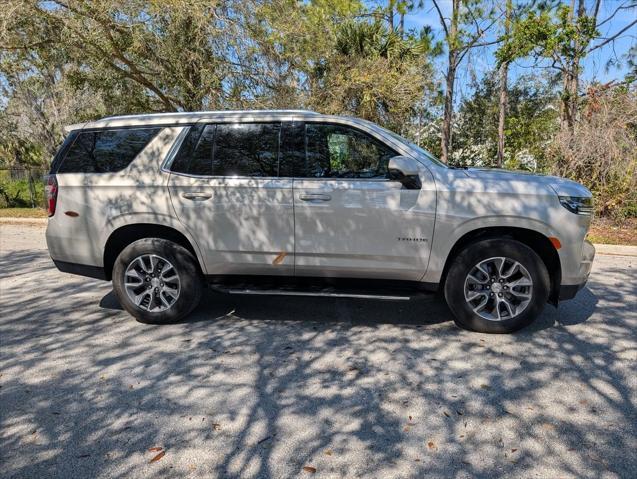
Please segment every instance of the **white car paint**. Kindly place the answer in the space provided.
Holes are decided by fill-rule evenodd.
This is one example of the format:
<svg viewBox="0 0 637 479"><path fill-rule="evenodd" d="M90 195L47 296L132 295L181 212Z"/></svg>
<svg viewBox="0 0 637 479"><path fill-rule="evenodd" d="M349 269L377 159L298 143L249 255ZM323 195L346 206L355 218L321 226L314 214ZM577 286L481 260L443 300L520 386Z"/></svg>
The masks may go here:
<svg viewBox="0 0 637 479"><path fill-rule="evenodd" d="M416 280L426 283L439 283L453 245L468 232L485 227L511 227L528 229L559 240L562 285L579 285L587 279L595 250L584 241L591 217L573 214L560 205L558 195L591 196L584 186L561 178L491 170L448 168L406 141L369 122L353 118L322 115L303 111L249 111L158 114L108 118L84 124L73 125L67 130L152 125L165 127L126 169L120 172L97 174L58 174L59 194L56 214L48 220L47 241L54 260L104 268L104 249L110 235L121 226L139 223L166 225L182 233L192 245L205 274L247 274L333 276ZM404 190L397 181L377 180L200 177L170 173L167 167L187 125L202 122L296 121L333 123L351 126L381 140L401 155L418 160L421 190ZM183 198L192 193L211 197L200 202ZM301 199L310 195L328 195L329 201ZM76 218L65 215L66 210L80 213Z"/></svg>

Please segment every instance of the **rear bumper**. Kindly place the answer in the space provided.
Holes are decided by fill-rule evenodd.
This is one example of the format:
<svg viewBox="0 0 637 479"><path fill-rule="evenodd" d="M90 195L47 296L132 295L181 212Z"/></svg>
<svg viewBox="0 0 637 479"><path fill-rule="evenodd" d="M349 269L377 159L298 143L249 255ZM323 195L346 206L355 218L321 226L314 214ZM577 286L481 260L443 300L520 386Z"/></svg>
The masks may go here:
<svg viewBox="0 0 637 479"><path fill-rule="evenodd" d="M581 290L585 285L590 274L595 254L595 247L588 240L584 240L582 247L582 258L579 267L579 273L578 275L581 279L581 281L575 284L561 284L558 297L560 301L574 298L579 290Z"/></svg>

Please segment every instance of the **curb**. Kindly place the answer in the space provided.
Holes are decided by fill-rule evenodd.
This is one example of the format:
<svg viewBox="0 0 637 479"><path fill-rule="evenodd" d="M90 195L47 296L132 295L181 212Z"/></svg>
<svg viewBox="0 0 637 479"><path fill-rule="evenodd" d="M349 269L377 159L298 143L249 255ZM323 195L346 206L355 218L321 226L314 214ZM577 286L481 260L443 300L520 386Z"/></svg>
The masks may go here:
<svg viewBox="0 0 637 479"><path fill-rule="evenodd" d="M48 218L18 218L4 217L0 217L0 224L12 224L16 225L21 224L42 225L46 225L48 221Z"/></svg>
<svg viewBox="0 0 637 479"><path fill-rule="evenodd" d="M594 244L596 251L596 255L626 256L632 256L637 257L637 246L621 245L598 244Z"/></svg>

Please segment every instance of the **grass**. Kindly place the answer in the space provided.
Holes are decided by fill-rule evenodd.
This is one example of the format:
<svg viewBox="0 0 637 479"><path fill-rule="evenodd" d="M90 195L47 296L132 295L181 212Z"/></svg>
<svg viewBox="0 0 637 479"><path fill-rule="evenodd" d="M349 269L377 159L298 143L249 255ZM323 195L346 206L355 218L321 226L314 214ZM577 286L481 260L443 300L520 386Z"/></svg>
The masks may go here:
<svg viewBox="0 0 637 479"><path fill-rule="evenodd" d="M621 221L613 220L606 218L596 217L593 221L590 231L587 238L594 243L605 244L632 245L637 247L637 218L628 218ZM47 218L46 210L39 208L0 208L0 218Z"/></svg>
<svg viewBox="0 0 637 479"><path fill-rule="evenodd" d="M46 210L42 208L0 208L0 218L46 218L47 214Z"/></svg>

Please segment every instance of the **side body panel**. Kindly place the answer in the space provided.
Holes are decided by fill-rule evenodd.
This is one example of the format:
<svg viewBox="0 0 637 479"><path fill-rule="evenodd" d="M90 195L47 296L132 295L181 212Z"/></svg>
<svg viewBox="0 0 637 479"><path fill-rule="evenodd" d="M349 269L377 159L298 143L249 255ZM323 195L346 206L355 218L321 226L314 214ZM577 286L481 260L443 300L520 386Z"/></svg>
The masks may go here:
<svg viewBox="0 0 637 479"><path fill-rule="evenodd" d="M203 257L203 268L205 273L211 275L238 274L292 275L294 271L294 236L292 179L261 178L199 177L171 173L169 181L169 189L176 215L192 237L196 238Z"/></svg>
<svg viewBox="0 0 637 479"><path fill-rule="evenodd" d="M295 271L298 276L318 276L380 278L417 281L421 279L427 267L434 227L436 203L436 191L431 174L423 167L421 173L422 190L405 190L399 182L382 180L312 179L294 179L295 223ZM316 195L327 200L311 200Z"/></svg>

